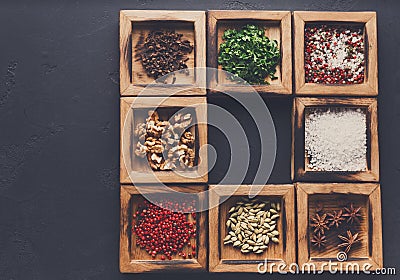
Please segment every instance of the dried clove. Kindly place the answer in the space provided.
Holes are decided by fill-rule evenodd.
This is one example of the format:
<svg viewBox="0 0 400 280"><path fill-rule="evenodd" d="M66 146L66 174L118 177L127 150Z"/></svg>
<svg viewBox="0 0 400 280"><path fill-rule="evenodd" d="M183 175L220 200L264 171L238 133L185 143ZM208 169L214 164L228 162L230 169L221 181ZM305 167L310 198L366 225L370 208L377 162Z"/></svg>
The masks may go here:
<svg viewBox="0 0 400 280"><path fill-rule="evenodd" d="M193 45L187 40L182 40L183 35L172 31L151 31L143 41L141 38L136 46L136 56L135 54L136 61L140 61L147 75L152 78L157 79L172 72L186 69L185 74L190 74L187 70L188 67L186 63L189 59L187 55L193 51Z"/></svg>

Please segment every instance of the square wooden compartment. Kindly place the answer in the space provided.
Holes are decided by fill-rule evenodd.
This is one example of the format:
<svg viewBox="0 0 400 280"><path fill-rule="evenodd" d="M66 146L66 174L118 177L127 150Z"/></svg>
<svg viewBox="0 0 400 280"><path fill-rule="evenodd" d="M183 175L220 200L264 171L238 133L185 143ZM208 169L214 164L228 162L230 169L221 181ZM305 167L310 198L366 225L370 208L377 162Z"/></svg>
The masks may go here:
<svg viewBox="0 0 400 280"><path fill-rule="evenodd" d="M377 102L376 98L302 98L296 97L294 101L292 124L293 122L292 134L292 180L296 181L315 182L335 182L354 181L379 182L379 157L378 134L378 127ZM306 108L325 108L327 107L335 107L358 108L365 109L367 125L366 129L367 135L367 154L366 171L351 172L335 171L313 171L307 167L308 161L305 150L305 112Z"/></svg>
<svg viewBox="0 0 400 280"><path fill-rule="evenodd" d="M223 42L222 37L225 30L230 29L237 29L241 28L247 24L253 24L257 26L265 28L265 34L270 38L278 41L281 52L281 62L277 67L276 75L278 79L270 81L270 85L251 85L257 92L267 93L292 94L292 66L291 43L291 13L287 11L232 11L209 11L207 15L208 19L208 67L223 69L218 63L219 46ZM209 87L211 91L244 92L249 92L247 86L236 83L227 79L225 73L214 73L209 79Z"/></svg>
<svg viewBox="0 0 400 280"><path fill-rule="evenodd" d="M206 75L204 70L195 70L195 67L206 67L205 11L184 11L162 10L142 11L144 10L120 10L120 93L124 96L151 95L202 95L206 95ZM176 74L176 81L172 82L172 79L167 79L166 84L162 83L155 83L154 79L146 74L140 61L135 58L136 53L136 46L141 39L146 37L148 33L153 30L172 30L183 35L182 40L189 40L194 47L193 51L188 56L189 60L186 63L190 73L189 75L181 74ZM149 85L151 87L142 92Z"/></svg>
<svg viewBox="0 0 400 280"><path fill-rule="evenodd" d="M206 270L207 266L207 246L206 242L207 234L207 212L196 212L196 230L197 234L196 239L192 239L190 242L196 245L196 257L184 259L178 256L173 257L172 260L162 260L158 257L154 259L143 249L139 248L136 244L136 236L131 232L133 215L139 205L149 198L157 200L161 198L163 199L168 197L177 198L176 192L183 194L182 199L186 198L186 195L192 195L196 201L198 206L206 203L205 186L170 186L158 187L157 185L136 187L132 185L122 185L120 193L121 204L120 237L120 271L123 273L161 272L172 270L175 271L181 271ZM184 253L192 252L192 248L185 248ZM188 221L194 221L193 217L189 214Z"/></svg>
<svg viewBox="0 0 400 280"><path fill-rule="evenodd" d="M294 44L295 66L295 93L298 95L357 95L374 96L378 94L378 63L377 58L378 54L376 18L376 12L322 12L294 11ZM305 63L304 31L306 25L311 24L320 24L324 24L342 26L351 26L358 25L363 26L365 42L365 73L364 84L344 85L335 84L331 85L308 83L305 82L305 71L304 67Z"/></svg>
<svg viewBox="0 0 400 280"><path fill-rule="evenodd" d="M351 264L359 264L361 272L364 265L366 269L373 270L377 268L383 267L382 242L381 201L379 184L369 183L354 184L350 183L341 183L319 184L298 183L296 186L297 190L297 210L298 232L298 261L301 268L305 264L314 264L317 270L328 270L327 262L331 261L341 266L334 267L340 270L340 267L344 270ZM337 247L341 240L337 236L338 233L345 236L348 225L345 220L343 223L347 226L340 226L339 230L332 228L326 232L327 241L325 252L314 248L310 245L310 238L312 231L310 228L310 219L316 212L317 203L323 203L325 211L337 211L345 207L349 207L350 203L354 203L354 207L362 207L360 211L362 216L359 224L354 224L351 228L351 233L359 232L360 242L347 253L347 260L343 262L338 261L338 253L345 250Z"/></svg>
<svg viewBox="0 0 400 280"><path fill-rule="evenodd" d="M126 97L121 99L121 112L121 127L120 170L120 179L121 183L156 183L160 182L165 183L206 183L208 179L208 174L207 149L199 149L207 144L207 118L206 97L200 97L182 98L178 97ZM168 171L153 171L150 167L146 159L138 158L134 152L137 140L134 134L134 129L139 122L145 122L148 111L156 109L162 119L168 120L172 115L178 111L191 113L193 120L190 129L195 137L195 148L196 158L195 162L196 166L192 169ZM130 179L134 177L134 182Z"/></svg>
<svg viewBox="0 0 400 280"><path fill-rule="evenodd" d="M294 185L277 185L255 186L246 185L238 186L219 186L210 186L209 195L209 200L210 206L219 205L209 210L209 270L212 272L258 272L258 265L268 259L268 264L267 271L276 271L279 265L284 264L288 265L296 261L295 221L294 190ZM223 244L223 240L227 233L226 224L229 209L239 200L249 196L252 186L261 191L256 195L258 200L264 199L281 203L281 216L278 223L278 230L280 233L280 243L267 248L265 252L259 255L251 254L246 255L241 253L238 249Z"/></svg>

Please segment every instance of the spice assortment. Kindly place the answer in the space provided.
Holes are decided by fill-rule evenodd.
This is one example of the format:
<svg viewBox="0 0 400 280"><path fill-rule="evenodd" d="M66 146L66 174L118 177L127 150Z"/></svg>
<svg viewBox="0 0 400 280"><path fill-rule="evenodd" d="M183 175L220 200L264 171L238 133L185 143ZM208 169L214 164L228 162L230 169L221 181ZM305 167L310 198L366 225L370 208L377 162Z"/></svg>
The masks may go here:
<svg viewBox="0 0 400 280"><path fill-rule="evenodd" d="M360 84L364 82L365 64L365 56L364 37L363 30L359 28L336 27L323 24L318 26L305 26L305 75L306 83L333 84Z"/></svg>
<svg viewBox="0 0 400 280"><path fill-rule="evenodd" d="M196 224L195 201L175 201L167 199L156 205L146 201L141 205L139 205L137 210L133 215L132 233L136 236L136 245L147 252L154 260L159 254L161 260L170 260L177 255L183 259L196 257ZM188 220L190 215L193 221ZM185 254L184 249L189 252Z"/></svg>
<svg viewBox="0 0 400 280"><path fill-rule="evenodd" d="M213 242L216 248L207 247L201 221L196 222L194 207L195 201L179 202L167 199L158 206L146 201L130 205L124 208L130 219L124 219L125 231L129 237L124 239L125 252L129 252L129 256L121 256L121 260L131 271L135 271L135 265L141 266L136 271L150 271L175 266L187 269L195 268L193 259L200 256L205 257L198 265L211 271L229 271L230 267L240 265L249 267L250 260L265 253L278 263L288 257L295 261L300 254L300 242L306 243L309 261L315 258L334 258L332 252L344 251L355 259L368 257L368 250L379 250L378 241L371 238L368 231L372 223L374 227L373 238L379 239L380 226L374 219L380 219L376 209L372 217L370 204L365 204L356 199L353 201L346 196L339 206L333 201L323 199L313 210L300 199L291 208L285 200L238 199L236 203L222 206L214 217L217 225L212 233L219 231ZM319 104L303 108L301 134L302 168L293 167L296 173L301 168L307 176L297 178L293 174L293 181L312 180L311 173L322 176L323 182L336 181L328 174L335 174L344 180L378 181L379 170L373 165L378 143L372 141L375 133L367 122L378 122L371 118L371 109L374 105L364 106L367 102L356 98L335 103L332 97L327 105L321 99ZM311 14L308 23L295 31L301 39L300 62L296 76L296 94L309 94L314 88L317 95L336 93L349 89L348 94L364 94L364 87L377 92L377 83L373 79L377 74L371 54L376 50L367 30L371 28L371 23L367 26L359 19L355 20L356 24L348 24L327 18L316 21ZM218 66L234 75L228 77L235 83L243 79L260 92L282 93L280 86L292 90L291 82L283 84L284 76L291 78L291 14L288 22L283 23L282 19L251 18L258 15L259 11L254 11L250 18L231 19L219 11L215 11L213 38L211 45L216 48L212 55L214 67ZM182 20L171 19L172 25L157 30L157 21L153 19L141 23L132 40L134 60L121 64L121 88L126 96L134 96L135 91L153 81L175 71L188 74L192 66L205 66L205 42L204 52L197 52L201 47L198 28L187 27L187 13L181 13ZM127 171L136 171L134 175L153 172L143 172L143 162L155 171L185 170L199 167L196 152L208 139L193 127L193 119L200 123L198 113L176 113L171 118L157 109L144 118L142 113L137 113L128 134L132 139L128 148L132 162L128 166ZM304 216L296 212L303 222L302 241L297 240L292 227L295 223L296 208L304 210ZM166 178L174 172L158 172L163 183L175 183L175 178ZM124 50L129 49L129 36L122 34L125 47L121 48L121 55L126 61ZM193 85L195 81L178 79L172 75L172 83ZM176 97L168 106L182 106L176 100L183 97ZM129 30L133 21L129 18L129 23L124 22L124 29ZM143 174L140 183L149 183L147 178ZM211 255L218 260L211 267ZM169 262L151 262L157 259L175 261ZM214 83L221 82L222 75L216 77ZM375 199L375 203L380 210L379 200ZM338 188L335 183L330 194ZM306 22L307 17L302 15L300 19ZM161 15L163 22L170 20ZM209 257L209 267L204 260ZM354 84L358 86L336 86ZM330 183L323 183L321 189ZM327 88L335 90L323 92ZM220 86L230 87L229 83ZM363 193L364 189L354 191ZM358 89L363 93L354 93ZM311 185L310 194L314 191Z"/></svg>
<svg viewBox="0 0 400 280"><path fill-rule="evenodd" d="M185 114L179 113L174 114L169 120L161 120L157 111L148 111L148 117L145 123L137 123L134 133L138 140L135 149L136 156L147 160L152 170L173 170L179 167L182 169L193 168L195 163L195 137L189 129L192 124L192 117L190 113Z"/></svg>
<svg viewBox="0 0 400 280"><path fill-rule="evenodd" d="M249 24L240 29L241 30L231 29L225 30L222 39L225 41L219 45L218 63L222 66L222 69L234 74L228 77L234 81L238 81L237 76L249 83L255 85L264 84L268 84L267 78L276 79L275 75L276 69L280 61L280 50L277 41L269 39L265 34L265 29Z"/></svg>
<svg viewBox="0 0 400 280"><path fill-rule="evenodd" d="M327 108L307 108L305 119L305 149L308 162L307 167L314 171L365 171L367 166L367 150L366 111L360 108L333 107Z"/></svg>
<svg viewBox="0 0 400 280"><path fill-rule="evenodd" d="M361 242L361 234L357 231L362 219L363 219L361 212L362 208L357 206L351 201L349 206L345 206L339 209L333 210L331 207L328 211L324 209L324 205L318 203L315 209L315 214L311 214L310 219L310 242L313 247L319 251L325 250L328 245L335 245L338 250L343 251L348 254L356 246ZM336 236L335 240L336 244L328 244L327 234L331 236ZM328 240L332 241L332 237Z"/></svg>
<svg viewBox="0 0 400 280"><path fill-rule="evenodd" d="M173 31L151 31L144 39L143 35L139 40L136 46L136 59L140 61L147 75L152 78L157 79L172 72L180 70L184 70L188 68L186 63L188 59L187 55L193 51L193 46L189 40L183 40L183 34L177 33ZM186 75L190 72L186 71Z"/></svg>
<svg viewBox="0 0 400 280"><path fill-rule="evenodd" d="M226 223L227 231L228 233L223 240L225 245L230 245L239 249L244 254L252 253L257 254L263 253L268 247L275 243L279 243L279 233L277 224L280 216L280 204L278 203L266 201L256 201L244 200L236 203L235 206L232 206L228 213L229 217Z"/></svg>

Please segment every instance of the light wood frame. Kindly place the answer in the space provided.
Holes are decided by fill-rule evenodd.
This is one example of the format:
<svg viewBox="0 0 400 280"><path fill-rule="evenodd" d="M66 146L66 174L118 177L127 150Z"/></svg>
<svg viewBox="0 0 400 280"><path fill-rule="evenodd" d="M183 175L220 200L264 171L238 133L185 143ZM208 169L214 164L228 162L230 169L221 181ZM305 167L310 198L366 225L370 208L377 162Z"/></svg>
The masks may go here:
<svg viewBox="0 0 400 280"><path fill-rule="evenodd" d="M319 194L329 195L336 194L342 194L347 195L351 194L368 196L369 216L369 252L369 256L361 259L347 259L349 260L341 263L344 268L350 263L356 263L360 265L360 271L365 264L370 264L372 270L383 267L382 236L381 205L381 197L379 184L371 183L356 184L346 183L313 184L305 183L296 183L297 195L297 211L298 233L298 262L301 268L305 264L314 263L318 270L327 270L326 266L322 267L322 263L326 263L330 260L324 259L316 259L310 257L309 238L308 232L309 222L309 199L310 195ZM333 260L338 263L337 259Z"/></svg>
<svg viewBox="0 0 400 280"><path fill-rule="evenodd" d="M221 40L218 30L218 26L221 21L244 21L248 22L255 21L259 21L267 23L277 22L279 26L279 33L277 38L280 43L281 57L281 62L279 67L277 67L277 74L280 78L280 83L272 83L269 85L252 85L253 88L259 92L263 93L292 94L292 61L291 38L291 13L288 11L242 11L212 10L207 12L208 30L208 66L214 68L222 69L218 64L219 41ZM232 92L243 92L247 94L248 90L246 86L232 83L225 84L218 81L217 73L213 73L209 78L209 88L211 91Z"/></svg>
<svg viewBox="0 0 400 280"><path fill-rule="evenodd" d="M152 186L140 186L140 192L134 185L122 185L120 192L120 200L121 204L120 215L120 254L119 258L120 264L120 271L124 273L162 272L171 270L176 271L191 271L196 270L205 271L207 268L207 212L200 212L196 214L197 218L197 236L196 257L191 259L156 260L146 259L147 260L132 259L130 251L132 246L137 246L131 243L130 235L131 227L131 209L130 205L134 196L149 193L159 193L164 194L169 193L167 190L158 189L156 185ZM176 191L197 194L200 203L205 203L206 199L205 186L170 186L171 192Z"/></svg>
<svg viewBox="0 0 400 280"><path fill-rule="evenodd" d="M194 59L194 67L202 68L206 67L206 40L205 27L206 17L204 11L184 11L162 10L120 10L120 94L123 96L136 96L140 94L154 96L167 95L165 91L179 95L206 95L206 72L203 70L198 71L192 70L195 80L195 84L151 84L151 89L141 93L148 84L136 84L132 83L132 79L130 67L131 58L133 49L129 47L132 40L132 27L136 22L164 21L193 23L194 29Z"/></svg>
<svg viewBox="0 0 400 280"><path fill-rule="evenodd" d="M243 185L239 186L229 185L221 186L209 186L209 201L210 205L218 205L217 207L209 209L209 268L210 272L258 272L258 265L266 260L261 255L260 259L250 260L225 260L221 258L221 250L223 250L223 236L221 236L221 227L224 227L219 218L221 204L228 202L226 201L219 205L220 199L222 197L230 196L233 192L233 196L239 196L248 197L252 187L261 188L261 190L257 195L257 197L261 196L274 197L278 198L282 200L281 220L282 224L281 244L284 253L280 259L269 260L267 270L269 272L273 263L272 271L276 271L279 265L289 265L296 262L295 215L295 200L294 195L295 193L293 185L273 185L259 186Z"/></svg>
<svg viewBox="0 0 400 280"><path fill-rule="evenodd" d="M296 97L294 100L292 118L292 149L291 172L292 180L296 181L315 182L335 182L354 181L375 182L379 182L379 156L378 133L378 123L377 102L377 98L314 98ZM367 170L358 172L324 172L307 170L306 166L305 147L305 109L311 107L328 107L331 106L354 107L365 108L367 113Z"/></svg>
<svg viewBox="0 0 400 280"><path fill-rule="evenodd" d="M200 164L192 171L155 171L143 172L132 170L132 164L134 154L132 150L132 136L134 132L134 116L133 111L137 109L152 108L175 107L180 107L185 108L189 107L193 108L196 114L196 123L193 124L197 126L198 134L198 140L195 142L198 143L199 149L207 144L207 105L205 97L192 97L188 98L174 97L125 97L120 99L120 134L120 182L129 184L132 183L129 175L135 178L135 183L207 183L208 179L208 168L207 149L202 149L200 154L196 155L201 158Z"/></svg>
<svg viewBox="0 0 400 280"><path fill-rule="evenodd" d="M377 21L376 12L328 12L294 11L294 38L295 72L295 93L298 95L339 95L344 96L348 95L367 96L376 96L378 93L378 52L377 29L376 23ZM365 79L363 84L345 85L330 85L307 83L305 81L304 56L304 33L305 25L313 22L328 22L332 23L336 22L340 24L351 23L360 23L365 25L365 35L366 41L365 45L366 53L366 70Z"/></svg>

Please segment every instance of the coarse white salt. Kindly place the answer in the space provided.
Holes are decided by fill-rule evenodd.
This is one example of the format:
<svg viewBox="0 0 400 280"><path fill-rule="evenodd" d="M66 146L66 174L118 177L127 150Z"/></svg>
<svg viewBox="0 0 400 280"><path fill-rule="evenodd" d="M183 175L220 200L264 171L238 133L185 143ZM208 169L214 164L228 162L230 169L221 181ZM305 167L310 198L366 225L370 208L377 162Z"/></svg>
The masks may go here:
<svg viewBox="0 0 400 280"><path fill-rule="evenodd" d="M334 107L328 108L306 108L305 123L305 146L306 156L309 160L308 164L308 168L314 171L345 171L349 172L360 171L365 171L367 166L367 149L366 114L365 110L358 108Z"/></svg>

